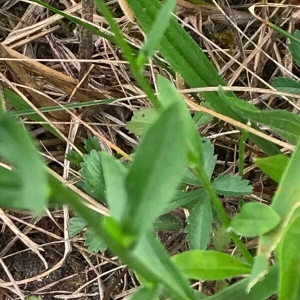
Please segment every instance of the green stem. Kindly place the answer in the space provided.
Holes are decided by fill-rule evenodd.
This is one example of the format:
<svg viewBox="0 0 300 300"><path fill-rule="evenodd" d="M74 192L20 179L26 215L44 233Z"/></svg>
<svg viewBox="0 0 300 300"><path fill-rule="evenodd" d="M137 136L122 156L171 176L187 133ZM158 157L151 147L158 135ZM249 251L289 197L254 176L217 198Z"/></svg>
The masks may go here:
<svg viewBox="0 0 300 300"><path fill-rule="evenodd" d="M112 31L115 35L115 38L118 45L123 52L125 56L131 67L134 76L145 93L155 108L160 108L160 104L158 100L148 82L145 77L141 73L141 69L138 64L137 59L134 54L130 45L125 40L121 31L119 27L115 21L111 12L103 0L94 0L94 1L110 26Z"/></svg>
<svg viewBox="0 0 300 300"><path fill-rule="evenodd" d="M245 149L245 143L248 137L248 132L243 130L242 133L242 135L239 144L239 176L243 176L244 169L244 165ZM242 196L240 197L239 198L239 204L240 208L243 206L244 202L244 200Z"/></svg>

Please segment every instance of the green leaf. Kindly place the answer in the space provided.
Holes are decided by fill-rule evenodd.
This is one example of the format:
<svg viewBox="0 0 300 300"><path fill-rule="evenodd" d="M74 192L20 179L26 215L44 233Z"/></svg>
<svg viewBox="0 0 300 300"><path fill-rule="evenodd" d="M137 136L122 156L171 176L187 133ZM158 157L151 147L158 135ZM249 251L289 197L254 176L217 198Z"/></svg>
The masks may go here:
<svg viewBox="0 0 300 300"><path fill-rule="evenodd" d="M261 235L267 233L273 229L279 224L280 220L280 216L269 206L265 205L261 203L251 202L252 203L247 203L242 207L241 212L233 217L231 221L230 229L234 231L238 234L249 237L253 237Z"/></svg>
<svg viewBox="0 0 300 300"><path fill-rule="evenodd" d="M263 158L257 158L254 160L256 165L266 174L275 181L279 182L289 161L289 159L286 155L282 154L278 154L280 155L271 156Z"/></svg>
<svg viewBox="0 0 300 300"><path fill-rule="evenodd" d="M226 196L236 196L247 195L251 194L252 190L252 186L250 185L248 180L242 179L242 177L238 176L234 176L234 175L230 173L223 176L219 176L213 183L213 186L218 194Z"/></svg>
<svg viewBox="0 0 300 300"><path fill-rule="evenodd" d="M203 157L203 164L201 164L201 166L205 171L206 175L210 178L211 178L216 163L217 157L214 153L214 146L209 139L205 138L201 138L201 149ZM183 180L184 184L199 186L203 186L203 185L200 179L198 178L193 170L188 169Z"/></svg>
<svg viewBox="0 0 300 300"><path fill-rule="evenodd" d="M176 5L176 0L165 0L164 4L158 14L151 30L150 31L146 41L142 47L141 52L138 58L138 63L140 67L144 66L144 65L148 60L150 58L154 55L155 50L158 48L170 21L172 15L171 13L175 11Z"/></svg>
<svg viewBox="0 0 300 300"><path fill-rule="evenodd" d="M176 208L181 207L187 208L188 209L192 209L198 202L202 200L202 199L205 195L205 190L203 189L193 189L195 190L188 191L188 192L184 190L178 190L175 196L171 202L167 204L166 209L165 207L164 213L170 212Z"/></svg>
<svg viewBox="0 0 300 300"><path fill-rule="evenodd" d="M94 150L98 152L102 151L101 150L98 138L94 136L92 137L88 137L90 138L86 139L84 143L85 145L84 147L88 153L92 152L92 150Z"/></svg>
<svg viewBox="0 0 300 300"><path fill-rule="evenodd" d="M300 83L291 78L290 78L277 77L272 80L272 86L276 88L278 91L296 94L300 94Z"/></svg>
<svg viewBox="0 0 300 300"><path fill-rule="evenodd" d="M126 188L125 185L126 178L128 171L124 165L118 160L107 153L102 151L101 155L101 159L104 176L106 188L107 198L107 202L111 213L115 220L120 222L123 214L126 209L127 201L128 201Z"/></svg>
<svg viewBox="0 0 300 300"><path fill-rule="evenodd" d="M11 172L1 167L0 192L1 197L0 202L1 206L21 209L33 211L36 214L41 214L46 207L49 194L47 183L47 173L41 158L36 149L29 135L19 123L6 114L0 114L0 155L12 164L14 167Z"/></svg>
<svg viewBox="0 0 300 300"><path fill-rule="evenodd" d="M142 236L134 248L132 244L133 240L125 234L118 224L110 217L105 217L102 223L99 224L99 214L86 207L80 197L75 192L64 186L54 177L50 175L49 182L52 191L56 192L54 196L57 203L69 205L75 212L86 220L89 228L93 228L98 237L103 238L109 247L120 259L124 263L134 270L150 284L157 283L162 284L168 293L178 300L195 299L194 295L186 279L171 262L168 254L163 246L151 232L146 236Z"/></svg>
<svg viewBox="0 0 300 300"><path fill-rule="evenodd" d="M186 125L182 114L181 105L176 103L165 110L156 121L149 129L142 140L130 169L126 182L126 186L128 194L128 202L125 208L122 220L122 224L127 231L134 235L139 234L150 228L155 220L163 211L167 203L171 200L175 193L180 180L187 165L187 156Z"/></svg>
<svg viewBox="0 0 300 300"><path fill-rule="evenodd" d="M300 46L300 31L296 29L293 35L297 40L297 42L293 39L290 40L290 51L292 52L293 58L299 67L300 65L300 56L299 52Z"/></svg>
<svg viewBox="0 0 300 300"><path fill-rule="evenodd" d="M166 214L157 218L153 225L155 230L162 231L178 231L182 229L183 229L183 224L179 219L174 216L170 214Z"/></svg>
<svg viewBox="0 0 300 300"><path fill-rule="evenodd" d="M204 250L206 249L211 237L213 216L212 211L211 202L206 192L204 197L196 204L187 220L188 225L186 227L187 236L187 240L189 243L189 249L195 249Z"/></svg>
<svg viewBox="0 0 300 300"><path fill-rule="evenodd" d="M138 242L135 248L131 252L131 254L144 264L145 268L146 268L154 274L156 274L157 279L156 283L160 283L165 285L166 289L170 294L172 299L194 299L193 292L188 283L185 277L172 262L168 253L165 248L156 237L152 231L141 237ZM144 276L138 272L139 276L140 275ZM174 294L175 289L176 293Z"/></svg>
<svg viewBox="0 0 300 300"><path fill-rule="evenodd" d="M249 265L244 264L237 259L227 254L219 252L214 251L202 250L191 250L176 255L172 257L172 260L175 264L187 277L191 279L210 280L220 280L237 276L245 275L250 273L251 269Z"/></svg>
<svg viewBox="0 0 300 300"><path fill-rule="evenodd" d="M230 234L227 229L224 226L220 225L214 230L212 241L215 250L216 250L221 252L229 248L231 242L231 238Z"/></svg>
<svg viewBox="0 0 300 300"><path fill-rule="evenodd" d="M271 296L277 293L278 287L277 283L278 281L278 265L276 265L271 267L270 272L260 281L253 287L249 293L246 290L248 282L248 278L242 280L227 287L221 291L207 299L212 300L263 300L270 299Z"/></svg>
<svg viewBox="0 0 300 300"><path fill-rule="evenodd" d="M213 116L210 115L206 113L198 111L197 110L194 114L193 119L197 128L199 127L207 124L213 120ZM211 108L211 107L207 102L203 102L202 104L201 102L201 106L212 109Z"/></svg>
<svg viewBox="0 0 300 300"><path fill-rule="evenodd" d="M74 150L72 150L68 152L66 156L66 159L72 163L76 165L80 165L83 161L83 157L77 152Z"/></svg>
<svg viewBox="0 0 300 300"><path fill-rule="evenodd" d="M158 117L158 113L156 109L152 108L143 108L135 112L130 122L127 123L127 127L129 131L138 135L142 135L145 134L148 129L154 122L157 118Z"/></svg>
<svg viewBox="0 0 300 300"><path fill-rule="evenodd" d="M260 111L253 105L247 102L235 97L227 97L224 91L219 87L219 92L223 97L224 100L230 105L231 109L244 118L251 122L253 127L256 128L256 123L263 124L270 127L275 132L285 138L289 142L295 145L297 142L300 135L300 117L294 113L283 110L264 110Z"/></svg>
<svg viewBox="0 0 300 300"><path fill-rule="evenodd" d="M76 216L70 219L70 223L68 229L70 237L74 237L75 236L83 230L87 225L85 220L80 217Z"/></svg>
<svg viewBox="0 0 300 300"><path fill-rule="evenodd" d="M156 300L160 299L158 298L159 292L158 294L158 289L156 286L151 288L147 287L143 287L138 289L129 299L132 300Z"/></svg>
<svg viewBox="0 0 300 300"><path fill-rule="evenodd" d="M92 196L101 201L105 202L106 200L105 189L105 185L102 168L101 159L101 153L96 151L97 150L92 150L89 154L85 154L83 157L84 162L82 164L81 162L82 170L82 175L89 190Z"/></svg>
<svg viewBox="0 0 300 300"><path fill-rule="evenodd" d="M172 69L180 74L190 87L200 87L225 85L225 82L202 50L179 23L176 19L172 17L169 25L165 32L164 37L161 41L159 49L161 53L171 65ZM142 0L138 1L132 0L127 1L133 11L138 22L146 34L150 33L157 16L162 6L157 0ZM201 94L214 110L239 121L248 122L237 116L219 96L217 92L206 92ZM249 133L250 138L269 154L275 154L279 153L278 148L273 144ZM232 92L227 92L228 96L234 96Z"/></svg>
<svg viewBox="0 0 300 300"><path fill-rule="evenodd" d="M300 210L298 207L285 231L284 235L278 248L276 252L276 256L278 260L280 269L279 295L279 299L282 300L287 299L291 300L295 300L299 299L300 295L300 272L299 274L300 257L299 246L297 242L300 238L300 234L299 230L300 226Z"/></svg>
<svg viewBox="0 0 300 300"><path fill-rule="evenodd" d="M84 234L84 238L86 239L85 244L86 245L88 246L88 251L91 252L97 253L98 252L102 252L106 250L107 248L107 246L104 240L99 237L95 232L93 228L88 228L86 232Z"/></svg>

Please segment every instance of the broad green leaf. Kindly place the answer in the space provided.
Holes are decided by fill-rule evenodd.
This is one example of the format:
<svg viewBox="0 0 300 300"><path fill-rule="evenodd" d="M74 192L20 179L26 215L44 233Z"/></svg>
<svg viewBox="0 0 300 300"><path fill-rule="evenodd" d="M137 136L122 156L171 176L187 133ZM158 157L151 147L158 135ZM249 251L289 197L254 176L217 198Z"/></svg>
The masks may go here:
<svg viewBox="0 0 300 300"><path fill-rule="evenodd" d="M181 113L185 123L186 131L187 129L186 137L188 144L188 155L190 166L194 166L199 164L203 165L205 163L203 157L203 151L201 147L202 139L199 134L199 132L194 123L191 117L190 113L184 100L182 96L170 82L165 78L159 75L157 81L159 88L159 100L163 110L174 103L177 103L180 107Z"/></svg>
<svg viewBox="0 0 300 300"><path fill-rule="evenodd" d="M127 127L129 131L138 135L142 135L145 134L148 129L154 122L157 118L158 117L158 113L156 109L152 108L143 108L138 111L135 111L133 116L130 122L127 123Z"/></svg>
<svg viewBox="0 0 300 300"><path fill-rule="evenodd" d="M125 182L128 171L124 165L119 161L115 158L105 152L102 152L101 155L102 166L104 175L107 197L107 201L110 211L112 215L116 221L120 221L127 204L128 199L127 198L127 194L125 186Z"/></svg>
<svg viewBox="0 0 300 300"><path fill-rule="evenodd" d="M250 185L248 180L242 179L242 177L238 176L234 176L234 175L230 173L223 176L219 176L213 183L213 186L218 194L226 196L236 196L247 195L251 194L252 190L252 186Z"/></svg>
<svg viewBox="0 0 300 300"><path fill-rule="evenodd" d="M171 13L175 11L176 5L176 0L165 0L164 4L158 14L151 30L150 31L146 41L142 47L141 52L138 58L137 58L139 66L142 67L148 60L150 58L154 55L155 50L158 48L170 21L172 15Z"/></svg>
<svg viewBox="0 0 300 300"><path fill-rule="evenodd" d="M103 175L101 159L101 153L96 151L97 150L92 150L89 154L85 154L83 157L84 162L82 164L81 162L82 170L82 175L88 188L92 196L103 202L106 202L105 188L105 184Z"/></svg>
<svg viewBox="0 0 300 300"><path fill-rule="evenodd" d="M272 86L276 88L278 91L296 94L300 94L300 83L291 78L290 78L277 77L272 80Z"/></svg>
<svg viewBox="0 0 300 300"><path fill-rule="evenodd" d="M4 168L0 168L1 172L0 189L0 204L1 206L21 209L33 211L36 215L42 213L46 207L48 195L47 176L46 169L40 156L37 151L34 144L29 135L19 123L9 116L5 114L0 114L0 155L8 161L14 167L12 171L5 170ZM2 197L6 194L6 198Z"/></svg>
<svg viewBox="0 0 300 300"><path fill-rule="evenodd" d="M68 229L71 238L75 236L83 230L86 226L87 225L85 220L80 217L76 216L70 219L70 223Z"/></svg>
<svg viewBox="0 0 300 300"><path fill-rule="evenodd" d="M169 25L165 32L164 37L161 41L159 48L161 53L171 65L172 69L180 74L190 87L224 86L225 82L219 74L216 69L201 49L191 37L182 27L175 18L172 17ZM133 11L138 22L146 34L150 33L157 16L162 6L157 0L142 0L138 1L132 0L127 1ZM215 111L245 123L248 122L238 116L231 109L219 96L217 92L206 92L201 94ZM249 133L250 138L262 148L266 152L270 154L275 154L279 153L278 148L273 144ZM227 92L228 96L234 96L232 92Z"/></svg>
<svg viewBox="0 0 300 300"><path fill-rule="evenodd" d="M271 206L277 213L280 217L281 221L275 229L265 234L260 237L258 249L248 287L248 291L259 280L261 279L268 270L268 260L271 253L276 247L280 241L285 230L289 223L291 217L298 206L300 206L300 189L298 188L300 179L300 144L299 142L290 160L289 161L281 178L278 189L276 193Z"/></svg>
<svg viewBox="0 0 300 300"><path fill-rule="evenodd" d="M158 300L159 291L157 287L153 287L151 288L147 287L143 287L139 289L128 299L133 300Z"/></svg>
<svg viewBox="0 0 300 300"><path fill-rule="evenodd" d="M93 228L88 228L86 232L84 234L85 241L85 245L88 246L88 250L89 252L93 252L95 253L105 251L107 248L107 246L103 239L98 236L95 232Z"/></svg>
<svg viewBox="0 0 300 300"><path fill-rule="evenodd" d="M290 49L292 53L294 59L298 66L300 66L300 56L299 52L300 46L300 31L296 29L293 35L296 40L297 38L297 41L296 41L293 39L290 40Z"/></svg>
<svg viewBox="0 0 300 300"><path fill-rule="evenodd" d="M192 210L190 215L187 220L188 225L186 227L187 237L186 237L189 244L189 249L195 249L204 250L206 249L211 237L213 216L212 211L211 202L206 192L204 196L195 206Z"/></svg>
<svg viewBox="0 0 300 300"><path fill-rule="evenodd" d="M227 287L221 291L214 295L207 298L207 299L212 300L264 300L269 299L273 295L277 293L278 287L278 265L270 267L270 272L260 281L253 287L249 293L246 290L248 282L248 278L242 280Z"/></svg>
<svg viewBox="0 0 300 300"><path fill-rule="evenodd" d="M135 248L131 252L133 256L137 259L142 262L147 269L155 274L159 281L155 281L165 285L167 291L172 295L171 299L194 299L194 295L185 277L172 262L170 257L165 248L159 241L152 231L147 234L142 236L139 240ZM177 291L175 295L171 290L172 289ZM136 272L140 275L144 276L138 272Z"/></svg>
<svg viewBox="0 0 300 300"><path fill-rule="evenodd" d="M155 230L162 231L178 231L182 229L183 229L183 224L179 219L174 216L170 214L166 214L161 216L156 219L153 225Z"/></svg>
<svg viewBox="0 0 300 300"><path fill-rule="evenodd" d="M266 174L275 181L279 182L289 161L289 159L286 155L282 154L278 154L280 155L271 156L263 158L257 158L254 160L256 165Z"/></svg>
<svg viewBox="0 0 300 300"><path fill-rule="evenodd" d="M187 277L191 279L210 280L220 280L237 276L245 275L250 273L251 269L249 265L244 264L237 259L227 254L219 252L214 251L202 250L191 250L176 255L172 257L172 260L175 264Z"/></svg>
<svg viewBox="0 0 300 300"><path fill-rule="evenodd" d="M230 229L234 231L238 234L248 237L252 237L259 236L268 232L275 228L280 222L280 217L275 210L271 207L261 203L253 202L249 202L242 206L241 212L234 216L231 221Z"/></svg>
<svg viewBox="0 0 300 300"><path fill-rule="evenodd" d="M298 300L300 296L300 272L299 274L300 257L299 246L297 242L300 238L300 210L298 207L290 221L276 252L276 256L278 260L280 269L279 292L279 300L283 300L287 299L292 300Z"/></svg>
<svg viewBox="0 0 300 300"><path fill-rule="evenodd" d="M85 145L84 147L88 153L92 152L92 150L94 150L98 152L102 151L101 150L98 138L94 136L92 137L88 137L90 138L86 139L84 143Z"/></svg>
<svg viewBox="0 0 300 300"><path fill-rule="evenodd" d="M187 157L186 122L182 113L181 106L177 103L164 110L157 120L149 129L142 140L128 174L126 181L126 186L129 199L123 213L122 224L128 233L135 235L139 234L150 228L155 220L163 211L168 203L174 195L177 187L187 165Z"/></svg>

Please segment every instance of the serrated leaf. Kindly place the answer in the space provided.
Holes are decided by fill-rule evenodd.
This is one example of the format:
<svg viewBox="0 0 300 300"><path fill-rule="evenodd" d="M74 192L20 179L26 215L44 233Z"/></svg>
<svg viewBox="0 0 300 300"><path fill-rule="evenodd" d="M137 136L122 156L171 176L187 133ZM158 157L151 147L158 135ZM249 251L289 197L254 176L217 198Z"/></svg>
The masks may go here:
<svg viewBox="0 0 300 300"><path fill-rule="evenodd" d="M183 228L183 224L179 219L174 216L170 214L166 214L161 216L156 219L153 225L155 230L162 231L178 231L182 229Z"/></svg>
<svg viewBox="0 0 300 300"><path fill-rule="evenodd" d="M178 190L172 201L168 203L164 211L164 213L166 213L171 211L179 207L183 207L187 209L191 209L202 199L202 195L206 192L202 189L193 189L195 190L188 191L182 190Z"/></svg>
<svg viewBox="0 0 300 300"><path fill-rule="evenodd" d="M188 225L186 227L187 236L186 238L189 244L189 249L195 249L204 250L206 249L211 237L213 216L212 213L212 209L210 200L206 192L205 195L192 210L190 215L187 220Z"/></svg>
<svg viewBox="0 0 300 300"><path fill-rule="evenodd" d="M300 83L291 78L277 77L272 80L272 86L278 90L278 91L296 94L300 94Z"/></svg>
<svg viewBox="0 0 300 300"><path fill-rule="evenodd" d="M92 196L104 202L106 202L105 188L105 184L103 174L101 160L101 153L96 151L97 150L93 150L88 154L84 155L83 158L84 162L82 164L81 162L82 170L82 175L85 181L86 185L89 189Z"/></svg>
<svg viewBox="0 0 300 300"><path fill-rule="evenodd" d="M91 137L90 137L84 141L85 146L84 147L89 154L92 150L98 151L97 152L101 151L101 150L98 138L95 136Z"/></svg>
<svg viewBox="0 0 300 300"><path fill-rule="evenodd" d="M83 157L77 152L74 150L72 150L68 152L66 156L66 159L72 163L76 165L80 165L83 161Z"/></svg>
<svg viewBox="0 0 300 300"><path fill-rule="evenodd" d="M102 239L96 234L92 228L88 228L86 232L84 233L85 241L85 245L89 246L88 247L88 251L91 252L97 253L98 252L102 252L106 250L107 248L107 246L103 239Z"/></svg>
<svg viewBox="0 0 300 300"><path fill-rule="evenodd" d="M281 219L279 215L269 206L265 205L261 203L251 202L252 203L247 203L242 207L241 212L233 217L231 221L230 229L234 231L238 234L249 237L259 236L268 232L275 228L279 223Z"/></svg>
<svg viewBox="0 0 300 300"><path fill-rule="evenodd" d="M214 231L212 242L215 250L223 252L228 248L231 242L231 236L226 227L221 225L219 225Z"/></svg>
<svg viewBox="0 0 300 300"><path fill-rule="evenodd" d="M40 214L45 210L49 193L48 184L47 180L48 176L42 160L30 136L19 123L8 115L4 114L0 114L0 156L8 161L14 167L12 171L0 167L0 196L0 205L3 207L8 207L29 210L36 214Z"/></svg>
<svg viewBox="0 0 300 300"><path fill-rule="evenodd" d="M172 260L175 264L187 277L191 279L210 280L220 280L237 276L249 274L251 271L251 266L244 264L237 259L227 254L219 252L214 251L202 250L191 250L176 255L172 257Z"/></svg>
<svg viewBox="0 0 300 300"><path fill-rule="evenodd" d="M295 41L291 39L290 42L290 51L292 52L293 58L299 67L300 65L300 55L299 53L300 47L299 43L300 43L300 32L299 30L295 30L294 34L293 34L295 38L297 38L299 42L298 42Z"/></svg>
<svg viewBox="0 0 300 300"><path fill-rule="evenodd" d="M282 154L278 154L280 155L271 156L263 158L256 158L254 161L257 166L266 174L275 181L279 182L289 161L289 159L286 155Z"/></svg>
<svg viewBox="0 0 300 300"><path fill-rule="evenodd" d="M77 216L70 218L70 223L68 229L70 237L74 237L75 236L83 230L87 225L86 221L82 218Z"/></svg>
<svg viewBox="0 0 300 300"><path fill-rule="evenodd" d="M158 112L153 108L144 108L137 111L135 111L133 116L131 120L127 123L127 127L129 131L137 135L144 135L150 126L150 125L154 123L158 116Z"/></svg>
<svg viewBox="0 0 300 300"><path fill-rule="evenodd" d="M234 176L234 175L230 173L223 176L219 176L213 183L213 186L218 194L220 195L229 196L239 196L251 194L252 190L252 186L250 185L248 180L242 179L242 177L238 176Z"/></svg>

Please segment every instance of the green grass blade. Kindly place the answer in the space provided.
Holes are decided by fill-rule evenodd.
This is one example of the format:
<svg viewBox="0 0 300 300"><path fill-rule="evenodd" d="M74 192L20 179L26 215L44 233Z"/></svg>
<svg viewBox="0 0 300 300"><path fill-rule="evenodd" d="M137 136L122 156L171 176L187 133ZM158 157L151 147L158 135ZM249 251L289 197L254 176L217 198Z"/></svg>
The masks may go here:
<svg viewBox="0 0 300 300"><path fill-rule="evenodd" d="M138 58L138 66L143 67L146 62L153 56L155 51L159 46L159 45L171 18L171 12L173 12L176 7L176 0L167 0L162 7L156 19L152 28L149 33L148 37L141 50L141 52Z"/></svg>

